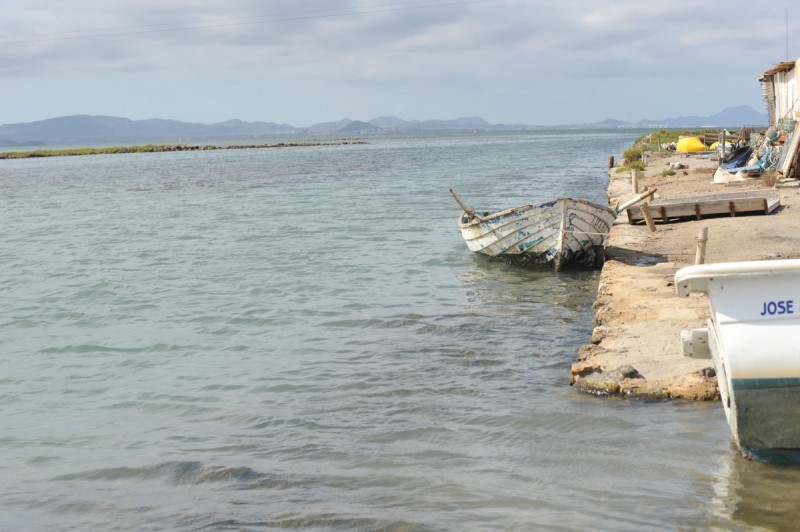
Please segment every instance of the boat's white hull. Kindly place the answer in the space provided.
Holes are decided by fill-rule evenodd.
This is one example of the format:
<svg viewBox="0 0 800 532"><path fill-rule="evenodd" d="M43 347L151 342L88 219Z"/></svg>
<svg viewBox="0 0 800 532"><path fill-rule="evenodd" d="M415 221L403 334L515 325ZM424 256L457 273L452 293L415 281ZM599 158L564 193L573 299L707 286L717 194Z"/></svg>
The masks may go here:
<svg viewBox="0 0 800 532"><path fill-rule="evenodd" d="M594 266L616 214L613 210L584 200L562 198L536 206L527 205L480 217L463 214L458 223L465 241L470 250L492 257L500 257L511 262L542 267L549 267L557 270L569 265Z"/></svg>
<svg viewBox="0 0 800 532"><path fill-rule="evenodd" d="M771 461L797 461L800 457L800 259L713 264L683 268L674 276L678 293L685 296L694 291L709 295L711 315L708 325L708 341L717 374L721 399L734 440L745 455L758 460Z"/></svg>

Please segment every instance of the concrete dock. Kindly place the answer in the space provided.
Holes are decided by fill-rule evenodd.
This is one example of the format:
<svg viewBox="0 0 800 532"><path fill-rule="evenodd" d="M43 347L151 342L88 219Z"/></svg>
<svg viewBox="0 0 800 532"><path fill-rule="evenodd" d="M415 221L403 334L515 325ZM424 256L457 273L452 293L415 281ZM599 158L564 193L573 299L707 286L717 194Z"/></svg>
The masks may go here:
<svg viewBox="0 0 800 532"><path fill-rule="evenodd" d="M678 297L672 280L678 269L695 263L698 236L702 227L708 229L705 263L784 258L800 258L800 189L788 184L777 184L780 207L771 214L741 213L657 223L652 233L644 223L630 224L624 212L618 217L607 240L607 260L601 273L595 309L595 326L590 343L582 347L571 369L570 383L581 390L596 394L696 400L716 400L720 396L711 359L693 359L683 355L680 338L681 330L703 327L708 317L708 302L704 296ZM723 184L712 183L718 162L706 155L673 154L651 157L647 169L639 174L639 188L657 189L655 200L776 189L772 175ZM620 173L614 167L610 172L609 200L612 205L621 203L634 195L629 171ZM665 169L678 167L673 175L665 175Z"/></svg>

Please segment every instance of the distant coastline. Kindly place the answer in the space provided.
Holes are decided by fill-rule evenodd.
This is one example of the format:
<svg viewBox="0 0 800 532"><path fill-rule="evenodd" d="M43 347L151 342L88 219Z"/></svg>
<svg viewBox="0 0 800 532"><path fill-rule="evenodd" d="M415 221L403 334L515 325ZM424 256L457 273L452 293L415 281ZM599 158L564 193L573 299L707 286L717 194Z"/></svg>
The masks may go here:
<svg viewBox="0 0 800 532"><path fill-rule="evenodd" d="M383 116L367 121L345 119L335 122L326 122L304 127L268 122L247 122L237 119L210 124L195 123L161 119L133 120L121 117L80 115L53 118L35 122L0 125L0 147L10 148L47 145L53 146L102 145L136 143L143 144L152 143L199 142L215 139L264 139L270 137L316 138L337 135L351 138L361 136L450 132L501 132L586 129L660 129L725 127L730 128L767 126L767 115L745 106L727 108L712 116L690 116L633 122L609 119L594 123L554 125L495 124L475 116L444 120L405 120L391 116Z"/></svg>
<svg viewBox="0 0 800 532"><path fill-rule="evenodd" d="M311 142L258 144L218 146L214 145L190 145L178 144L127 146L100 148L83 148L52 150L45 150L0 152L0 159L14 159L69 156L134 153L149 153L216 150L278 148L304 147L336 145L366 144L366 141L342 141L338 142Z"/></svg>

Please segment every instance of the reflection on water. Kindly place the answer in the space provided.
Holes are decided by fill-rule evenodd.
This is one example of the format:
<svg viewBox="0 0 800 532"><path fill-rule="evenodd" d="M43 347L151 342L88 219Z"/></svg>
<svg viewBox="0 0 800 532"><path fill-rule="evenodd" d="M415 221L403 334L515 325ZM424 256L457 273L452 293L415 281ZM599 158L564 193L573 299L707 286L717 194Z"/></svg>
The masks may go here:
<svg viewBox="0 0 800 532"><path fill-rule="evenodd" d="M598 272L590 271L570 271L555 273L551 271L528 269L504 263L475 254L465 266L465 270L461 277L468 288L467 299L473 305L505 304L512 302L524 309L529 305L559 306L572 312L585 310L593 304L599 276Z"/></svg>
<svg viewBox="0 0 800 532"><path fill-rule="evenodd" d="M763 528L773 530L788 530L796 528L800 518L800 500L798 496L798 486L800 486L800 466L774 465L750 461L743 458L734 448L731 442L731 452L721 458L719 472L713 479L714 496L709 506L712 522L719 524L725 523L727 529L741 525L742 529Z"/></svg>

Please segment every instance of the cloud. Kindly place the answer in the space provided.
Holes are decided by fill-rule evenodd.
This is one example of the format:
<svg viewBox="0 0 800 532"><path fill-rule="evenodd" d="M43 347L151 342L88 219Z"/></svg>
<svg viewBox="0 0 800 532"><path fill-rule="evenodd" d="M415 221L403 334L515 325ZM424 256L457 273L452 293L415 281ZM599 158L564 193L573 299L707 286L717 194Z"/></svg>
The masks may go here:
<svg viewBox="0 0 800 532"><path fill-rule="evenodd" d="M530 119L544 113L555 115L551 104L539 104L529 95L555 91L550 97L584 115L593 108L605 107L611 115L633 102L645 106L649 96L667 113L673 104L662 104L679 91L697 92L704 102L722 87L737 99L757 89L755 77L785 56L783 32L786 6L764 0L730 0L723 5L683 0L669 2L553 0L304 0L267 2L256 0L192 0L117 2L94 0L9 0L0 23L0 75L10 96L41 80L69 79L74 83L97 84L97 79L137 79L141 91L157 92L159 79L207 80L209 92L232 91L239 99L253 95L252 88L226 84L225 79L251 80L264 85L264 90L313 97L315 89L327 98L339 93L341 105L354 105L346 94L359 94L364 107L375 108L390 98L401 108L429 109L429 102L441 102L444 113L461 109L477 115L484 109L509 122L527 105ZM503 94L505 103L493 102L496 94ZM699 105L683 96L688 106ZM416 102L404 97L414 93Z"/></svg>

